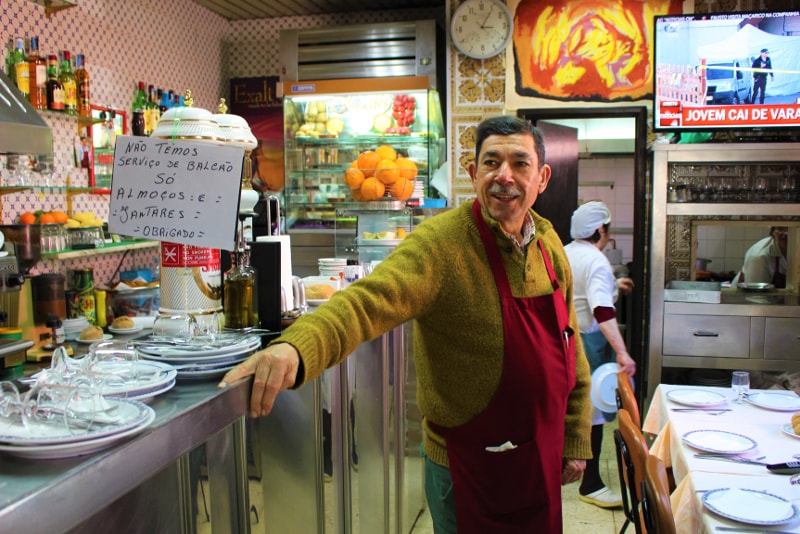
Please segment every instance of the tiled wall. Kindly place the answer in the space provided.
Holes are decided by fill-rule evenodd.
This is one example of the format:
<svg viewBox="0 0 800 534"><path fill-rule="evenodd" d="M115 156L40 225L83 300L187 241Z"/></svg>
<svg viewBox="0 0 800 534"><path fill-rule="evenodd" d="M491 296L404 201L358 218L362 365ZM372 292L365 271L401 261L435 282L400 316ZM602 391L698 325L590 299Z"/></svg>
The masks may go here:
<svg viewBox="0 0 800 534"><path fill-rule="evenodd" d="M281 29L319 27L410 20L437 19L443 24L444 11L425 9L392 11L380 10L334 15L292 17L230 22L187 0L81 0L77 6L54 13L49 19L45 17L44 8L28 0L3 0L0 6L0 37L4 43L13 36L38 36L43 54L68 49L74 54L85 53L91 78L93 103L129 111L137 81L142 81L181 92L192 88L196 107L214 110L219 97L227 95L228 80L233 77L266 76L278 75L278 37ZM87 173L73 166L72 139L77 131L77 120L46 111L43 116L53 128L55 151L55 174L62 179L69 175L72 185L86 185ZM65 206L65 196L51 191L9 194L2 198L4 224L15 222L20 213L37 209L59 209ZM73 198L73 211L92 210L105 220L108 210L107 196L81 195ZM111 255L97 258L93 263L99 278L109 280L122 258ZM151 266L154 252L137 252L124 257L122 269ZM89 260L71 260L62 264L43 262L38 266L41 271L51 271L85 265Z"/></svg>

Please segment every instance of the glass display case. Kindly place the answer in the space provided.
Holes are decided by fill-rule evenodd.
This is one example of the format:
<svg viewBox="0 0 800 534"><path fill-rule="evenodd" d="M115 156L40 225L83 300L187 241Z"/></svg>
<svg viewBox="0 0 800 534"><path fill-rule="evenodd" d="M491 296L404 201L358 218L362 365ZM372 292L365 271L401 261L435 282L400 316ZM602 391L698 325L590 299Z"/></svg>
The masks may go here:
<svg viewBox="0 0 800 534"><path fill-rule="evenodd" d="M349 210L378 202L398 207L423 205L425 200L443 196L435 186L433 176L446 160L444 129L438 93L430 88L426 76L404 77L288 82L283 85L284 97L285 179L284 196L287 229L355 227L356 221ZM359 169L364 176L354 173L352 181L345 177L350 168ZM401 189L399 177L409 179ZM370 158L358 158L366 152L373 152ZM375 182L380 176L382 185Z"/></svg>

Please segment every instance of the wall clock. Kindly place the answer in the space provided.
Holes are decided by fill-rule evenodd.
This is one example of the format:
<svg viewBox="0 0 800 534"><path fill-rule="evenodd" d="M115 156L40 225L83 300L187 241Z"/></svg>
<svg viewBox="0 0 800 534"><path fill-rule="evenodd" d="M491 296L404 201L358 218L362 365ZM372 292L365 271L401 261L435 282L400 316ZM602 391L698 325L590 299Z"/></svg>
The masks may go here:
<svg viewBox="0 0 800 534"><path fill-rule="evenodd" d="M510 10L500 0L466 0L456 8L451 21L451 36L453 43L460 52L472 58L483 59L494 56L504 51L512 38L513 22L513 16Z"/></svg>

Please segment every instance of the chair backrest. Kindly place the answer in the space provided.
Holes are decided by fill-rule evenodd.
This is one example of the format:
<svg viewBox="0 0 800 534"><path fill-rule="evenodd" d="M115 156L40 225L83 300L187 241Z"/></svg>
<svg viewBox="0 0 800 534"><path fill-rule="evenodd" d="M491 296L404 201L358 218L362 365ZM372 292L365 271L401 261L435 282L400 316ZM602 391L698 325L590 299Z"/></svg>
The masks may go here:
<svg viewBox="0 0 800 534"><path fill-rule="evenodd" d="M646 461L645 476L643 486L644 499L642 503L642 513L648 534L676 534L676 527L671 507L668 478L664 463L656 455L649 455Z"/></svg>
<svg viewBox="0 0 800 534"><path fill-rule="evenodd" d="M623 512L625 520L619 532L623 534L631 523L634 525L636 534L641 534L642 525L639 519L639 502L637 496L637 491L634 484L634 475L633 466L630 454L625 444L619 429L614 429L613 434L615 446L618 471L623 507Z"/></svg>
<svg viewBox="0 0 800 534"><path fill-rule="evenodd" d="M624 409L628 411L635 426L638 428L642 428L640 412L629 376L620 370L617 374L617 399L618 409Z"/></svg>
<svg viewBox="0 0 800 534"><path fill-rule="evenodd" d="M630 455L634 477L634 487L636 491L637 500L641 501L641 484L644 479L646 457L650 454L643 435L640 429L633 422L629 413L625 408L618 411L619 430L624 443Z"/></svg>

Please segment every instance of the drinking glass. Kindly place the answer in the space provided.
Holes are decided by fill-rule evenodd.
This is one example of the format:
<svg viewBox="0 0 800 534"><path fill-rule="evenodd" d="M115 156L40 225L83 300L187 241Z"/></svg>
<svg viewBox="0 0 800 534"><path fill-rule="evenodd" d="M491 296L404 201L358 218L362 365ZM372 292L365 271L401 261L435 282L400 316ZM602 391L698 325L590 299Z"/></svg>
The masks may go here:
<svg viewBox="0 0 800 534"><path fill-rule="evenodd" d="M85 360L84 376L91 378L103 394L113 394L117 396L120 392L124 392L129 385L138 383L139 376L139 356L138 351L134 345L123 341L103 341L91 345Z"/></svg>
<svg viewBox="0 0 800 534"><path fill-rule="evenodd" d="M216 312L209 314L202 314L193 316L194 328L191 338L193 341L213 343L217 342L217 337L220 331L220 315Z"/></svg>
<svg viewBox="0 0 800 534"><path fill-rule="evenodd" d="M734 371L732 375L732 390L736 393L737 397L734 402L741 403L744 399L749 391L750 379L748 371Z"/></svg>
<svg viewBox="0 0 800 534"><path fill-rule="evenodd" d="M167 340L182 341L189 342L194 338L197 327L195 318L189 314L161 314L156 317L152 329L153 337L158 340Z"/></svg>

